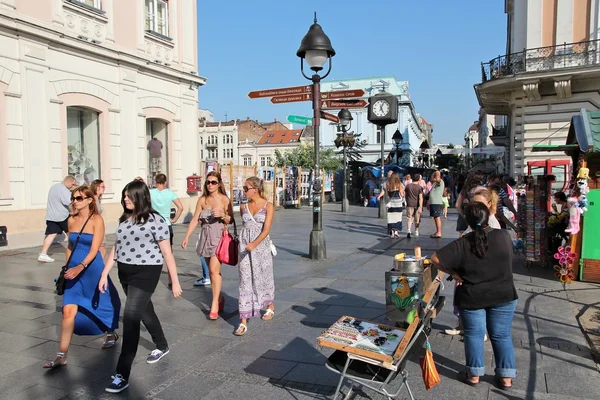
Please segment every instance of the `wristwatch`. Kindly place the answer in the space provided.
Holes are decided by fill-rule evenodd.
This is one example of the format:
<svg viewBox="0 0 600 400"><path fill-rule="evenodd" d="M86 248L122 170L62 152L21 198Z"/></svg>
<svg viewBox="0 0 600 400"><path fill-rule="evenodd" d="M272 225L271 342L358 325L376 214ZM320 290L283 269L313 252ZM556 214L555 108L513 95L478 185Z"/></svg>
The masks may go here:
<svg viewBox="0 0 600 400"><path fill-rule="evenodd" d="M79 264L82 265L85 270L88 266L88 265L82 262Z"/></svg>

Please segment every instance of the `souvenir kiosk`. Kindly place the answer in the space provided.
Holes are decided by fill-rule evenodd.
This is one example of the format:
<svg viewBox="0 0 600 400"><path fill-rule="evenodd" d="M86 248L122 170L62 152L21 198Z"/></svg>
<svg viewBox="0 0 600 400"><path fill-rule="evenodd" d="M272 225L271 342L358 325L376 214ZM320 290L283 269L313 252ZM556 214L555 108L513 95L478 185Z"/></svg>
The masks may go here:
<svg viewBox="0 0 600 400"><path fill-rule="evenodd" d="M572 117L566 143L562 145L535 145L532 151L553 151L562 152L571 157L573 167L570 179L570 190L567 195L571 204L569 230L572 231L569 244L574 257L572 264L573 278L584 281L600 283L600 248L597 244L600 222L600 112L589 112L583 109L577 114Z"/></svg>

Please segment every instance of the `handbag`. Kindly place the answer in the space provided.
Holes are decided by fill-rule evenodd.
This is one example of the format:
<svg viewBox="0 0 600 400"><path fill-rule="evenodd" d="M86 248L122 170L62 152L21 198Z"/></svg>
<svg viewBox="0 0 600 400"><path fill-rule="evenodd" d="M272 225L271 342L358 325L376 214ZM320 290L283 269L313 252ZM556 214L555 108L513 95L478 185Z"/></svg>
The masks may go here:
<svg viewBox="0 0 600 400"><path fill-rule="evenodd" d="M81 235L91 216L91 214L86 220L81 229L77 237L68 259L65 265L61 269L58 277L55 284L56 286L56 294L60 296L64 294L66 287L66 279L64 276L67 270L68 270L68 266L71 260L78 243Z"/></svg>
<svg viewBox="0 0 600 400"><path fill-rule="evenodd" d="M233 266L235 266L238 264L239 252L239 241L237 237L237 227L234 219L233 221L234 229L234 237L228 232L227 225L224 226L224 231L222 236L217 247L216 254L217 258L219 262Z"/></svg>
<svg viewBox="0 0 600 400"><path fill-rule="evenodd" d="M420 360L420 364L422 371L423 378L426 390L429 390L435 386L440 382L440 377L434 362L430 344L427 339L426 345L426 349L425 354Z"/></svg>
<svg viewBox="0 0 600 400"><path fill-rule="evenodd" d="M268 234L266 240L268 241L270 248L272 256L276 256L277 254L277 249L270 237ZM250 215L250 217L256 224L256 221L253 216L250 212L251 211L247 210L249 215Z"/></svg>

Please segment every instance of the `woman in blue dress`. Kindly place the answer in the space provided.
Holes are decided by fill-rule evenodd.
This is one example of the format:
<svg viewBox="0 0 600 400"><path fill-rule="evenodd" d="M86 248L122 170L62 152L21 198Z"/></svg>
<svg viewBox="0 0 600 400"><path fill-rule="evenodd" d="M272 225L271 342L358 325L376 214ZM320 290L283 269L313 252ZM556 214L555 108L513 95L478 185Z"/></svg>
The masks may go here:
<svg viewBox="0 0 600 400"><path fill-rule="evenodd" d="M66 250L67 261L73 252L65 276L67 281L63 299L63 312L62 326L58 353L53 361L45 364L43 368L56 368L67 364L67 355L73 333L80 335L100 335L106 332L113 332L118 326L120 303L118 292L109 277L109 290L102 294L98 289L98 284L104 268L104 262L99 250L103 240L105 228L103 218L99 215L93 192L89 187L84 185L73 190L71 198L74 214L68 218L69 244Z"/></svg>

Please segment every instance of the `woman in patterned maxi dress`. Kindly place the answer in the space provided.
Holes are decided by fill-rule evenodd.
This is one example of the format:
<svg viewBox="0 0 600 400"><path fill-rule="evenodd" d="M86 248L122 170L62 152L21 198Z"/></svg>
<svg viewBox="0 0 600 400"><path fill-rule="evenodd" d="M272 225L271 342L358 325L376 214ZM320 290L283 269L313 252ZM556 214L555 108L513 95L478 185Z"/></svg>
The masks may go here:
<svg viewBox="0 0 600 400"><path fill-rule="evenodd" d="M243 226L239 237L240 247L239 270L240 277L239 286L239 312L241 321L235 333L238 337L247 333L247 319L261 316L261 309L267 308L262 320L271 320L274 315L274 290L273 261L269 234L274 211L273 205L266 200L264 193L263 181L257 177L248 178L243 188L248 200L247 204L242 206L240 210L243 222Z"/></svg>

